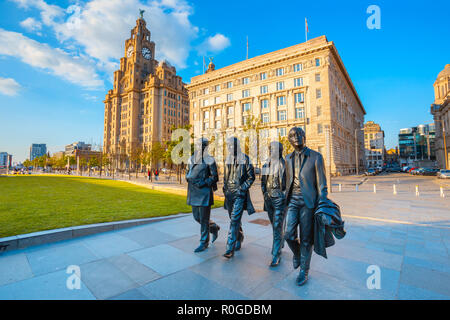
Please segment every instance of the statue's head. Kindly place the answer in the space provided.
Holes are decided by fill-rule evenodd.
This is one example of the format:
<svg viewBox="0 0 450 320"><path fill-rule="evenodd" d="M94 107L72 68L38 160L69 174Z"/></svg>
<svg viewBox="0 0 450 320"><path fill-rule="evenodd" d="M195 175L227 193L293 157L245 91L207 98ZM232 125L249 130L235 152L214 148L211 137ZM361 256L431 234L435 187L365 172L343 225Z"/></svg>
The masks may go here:
<svg viewBox="0 0 450 320"><path fill-rule="evenodd" d="M303 129L299 127L295 127L291 128L288 135L288 139L290 143L294 148L296 151L300 151L304 148L306 140L306 138L305 133Z"/></svg>
<svg viewBox="0 0 450 320"><path fill-rule="evenodd" d="M236 157L240 152L241 152L239 138L238 140L236 136L235 138L234 136L227 139L227 149L228 153Z"/></svg>
<svg viewBox="0 0 450 320"><path fill-rule="evenodd" d="M280 142L276 141L270 142L269 149L271 159L279 159L282 157L283 151L283 146Z"/></svg>

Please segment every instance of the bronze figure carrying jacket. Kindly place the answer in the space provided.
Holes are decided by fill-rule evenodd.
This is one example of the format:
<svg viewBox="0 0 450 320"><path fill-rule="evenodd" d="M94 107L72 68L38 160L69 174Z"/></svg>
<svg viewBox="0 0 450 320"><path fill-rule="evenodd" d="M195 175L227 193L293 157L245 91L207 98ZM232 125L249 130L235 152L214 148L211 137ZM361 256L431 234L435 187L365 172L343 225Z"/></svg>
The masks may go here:
<svg viewBox="0 0 450 320"><path fill-rule="evenodd" d="M214 158L210 156L205 157L195 163L194 158L195 154L189 157L186 175L186 179L189 183L187 193L187 204L193 206L210 206L214 204L213 191L217 190L218 173L216 164Z"/></svg>
<svg viewBox="0 0 450 320"><path fill-rule="evenodd" d="M244 208L248 213L250 215L255 212L250 196L249 190L255 179L255 175L253 166L250 162L249 156L240 152L236 159L232 156L228 156L224 168L224 182L223 189L224 195L228 198L226 195L239 195L245 197ZM225 201L224 208L228 210L228 201ZM232 164L236 161L237 166Z"/></svg>
<svg viewBox="0 0 450 320"><path fill-rule="evenodd" d="M319 201L326 200L328 194L324 163L322 155L319 153L306 147L304 147L301 166L300 164L300 177L299 181L305 204L308 208L313 209L318 205ZM287 191L286 200L288 204L292 194L294 178L294 169L295 151L286 156L286 175L287 183L286 187Z"/></svg>

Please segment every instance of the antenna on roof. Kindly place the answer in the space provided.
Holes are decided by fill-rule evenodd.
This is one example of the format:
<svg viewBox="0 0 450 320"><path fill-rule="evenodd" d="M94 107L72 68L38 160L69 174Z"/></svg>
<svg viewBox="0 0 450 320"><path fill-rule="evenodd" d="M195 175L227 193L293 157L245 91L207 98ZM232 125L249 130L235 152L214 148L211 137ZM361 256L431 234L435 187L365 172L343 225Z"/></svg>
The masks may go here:
<svg viewBox="0 0 450 320"><path fill-rule="evenodd" d="M247 37L246 40L247 38L246 45L246 59L248 59L248 53L249 49L248 40L248 35Z"/></svg>

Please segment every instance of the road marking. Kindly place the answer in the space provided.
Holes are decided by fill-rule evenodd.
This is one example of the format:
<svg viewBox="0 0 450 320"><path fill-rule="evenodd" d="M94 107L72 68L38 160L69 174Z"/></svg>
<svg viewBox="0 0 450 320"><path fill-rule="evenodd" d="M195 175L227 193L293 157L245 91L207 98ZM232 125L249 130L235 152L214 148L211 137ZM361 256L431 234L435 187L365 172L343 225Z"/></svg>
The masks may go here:
<svg viewBox="0 0 450 320"><path fill-rule="evenodd" d="M374 221L387 222L397 224L402 224L420 226L437 228L446 229L450 229L450 227L442 226L436 226L431 224L417 223L405 221L397 220L385 219L381 218L367 217L362 216L348 215L344 214L343 217L355 218L356 219L370 220Z"/></svg>

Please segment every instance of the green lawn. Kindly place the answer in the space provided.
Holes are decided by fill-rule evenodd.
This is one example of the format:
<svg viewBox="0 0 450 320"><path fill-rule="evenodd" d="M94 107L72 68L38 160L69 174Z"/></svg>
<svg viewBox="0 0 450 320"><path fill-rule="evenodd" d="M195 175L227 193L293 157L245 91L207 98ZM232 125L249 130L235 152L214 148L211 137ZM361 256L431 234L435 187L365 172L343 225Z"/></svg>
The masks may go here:
<svg viewBox="0 0 450 320"><path fill-rule="evenodd" d="M179 195L152 190L124 182L83 177L57 176L15 176L13 177L0 177L0 238L9 236L78 225L171 215L183 212L191 212L191 207L186 204L186 197ZM222 201L215 201L216 207L224 205Z"/></svg>

